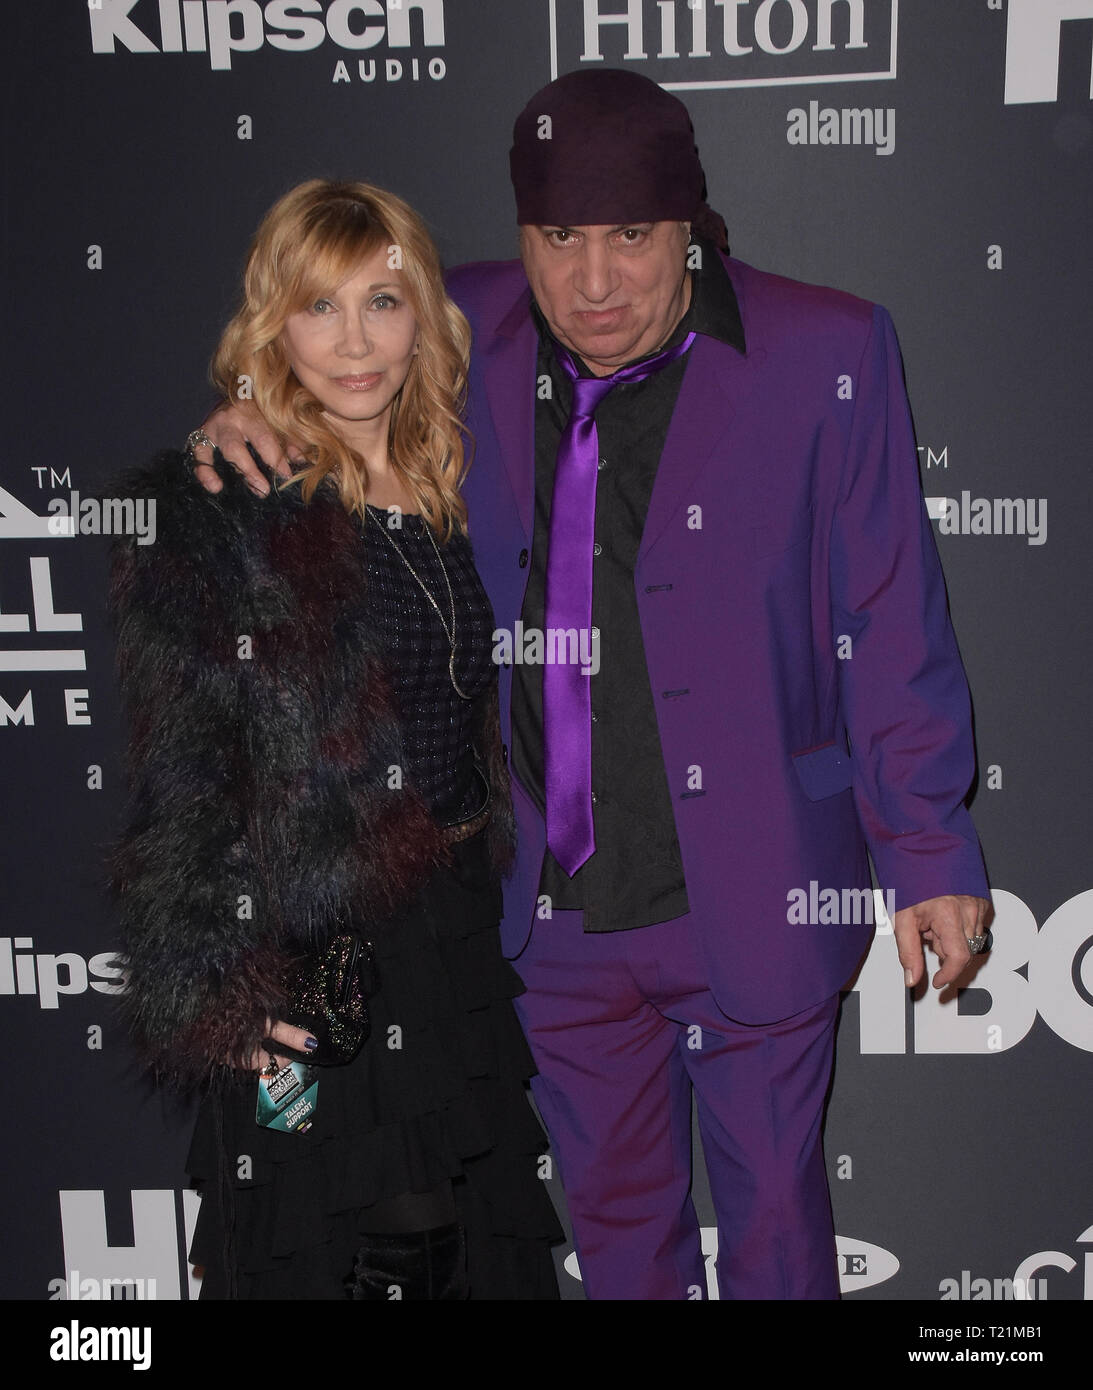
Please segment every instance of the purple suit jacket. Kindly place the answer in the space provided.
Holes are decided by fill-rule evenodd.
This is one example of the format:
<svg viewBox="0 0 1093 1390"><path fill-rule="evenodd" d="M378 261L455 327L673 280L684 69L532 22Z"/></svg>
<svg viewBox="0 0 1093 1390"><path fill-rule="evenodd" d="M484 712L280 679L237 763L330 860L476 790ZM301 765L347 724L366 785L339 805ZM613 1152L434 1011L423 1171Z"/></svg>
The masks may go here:
<svg viewBox="0 0 1093 1390"><path fill-rule="evenodd" d="M716 999L727 1015L751 1024L785 1018L844 986L869 943L871 925L790 922L790 894L864 888L870 885L866 848L897 909L944 893L988 894L979 842L963 801L975 771L969 695L947 609L943 578L922 497L897 341L887 312L854 297L763 273L726 259L743 317L748 353L700 335L693 347L656 478L635 572L636 597L691 910ZM519 261L474 264L454 270L448 284L474 332L469 423L477 446L466 489L475 555L500 628L512 629L521 612L533 526L536 333L529 311L530 291ZM535 906L546 835L543 818L514 777L520 849L505 895L505 953L517 958L534 930L550 930ZM500 668L502 736L510 729L511 668Z"/></svg>

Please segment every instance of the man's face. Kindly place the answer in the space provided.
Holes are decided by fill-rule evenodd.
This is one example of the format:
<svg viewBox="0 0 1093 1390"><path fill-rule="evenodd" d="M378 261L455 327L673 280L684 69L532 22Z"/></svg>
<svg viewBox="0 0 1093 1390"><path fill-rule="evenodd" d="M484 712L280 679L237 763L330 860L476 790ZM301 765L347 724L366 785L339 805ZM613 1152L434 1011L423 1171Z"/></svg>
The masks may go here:
<svg viewBox="0 0 1093 1390"><path fill-rule="evenodd" d="M688 223L664 221L632 225L526 226L521 228L521 256L533 294L554 335L568 348L580 355L597 376L608 375L627 362L658 348L668 338L690 303L690 279L686 272L686 253L690 230Z"/></svg>

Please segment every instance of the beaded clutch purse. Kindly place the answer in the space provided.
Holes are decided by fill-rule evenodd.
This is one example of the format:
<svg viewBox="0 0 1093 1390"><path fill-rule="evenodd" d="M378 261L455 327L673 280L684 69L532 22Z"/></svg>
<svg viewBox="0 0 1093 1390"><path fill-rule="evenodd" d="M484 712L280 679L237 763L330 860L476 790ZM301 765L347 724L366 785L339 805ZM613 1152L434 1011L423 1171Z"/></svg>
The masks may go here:
<svg viewBox="0 0 1093 1390"><path fill-rule="evenodd" d="M312 1052L292 1055L311 1064L326 1066L345 1065L354 1058L369 1035L371 1022L368 1000L379 989L379 977L372 944L353 932L344 932L332 937L319 955L306 959L291 971L285 982L286 1003L282 1012L283 1021L305 1029L317 1039L319 1046ZM277 1045L278 1052L285 1053L283 1046Z"/></svg>

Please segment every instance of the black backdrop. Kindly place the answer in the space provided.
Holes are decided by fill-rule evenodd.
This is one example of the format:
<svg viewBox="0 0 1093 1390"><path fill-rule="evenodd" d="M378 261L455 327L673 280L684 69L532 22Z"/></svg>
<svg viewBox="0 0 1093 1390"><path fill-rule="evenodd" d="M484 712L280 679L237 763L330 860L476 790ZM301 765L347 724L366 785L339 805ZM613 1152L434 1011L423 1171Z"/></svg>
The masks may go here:
<svg viewBox="0 0 1093 1390"><path fill-rule="evenodd" d="M259 3L255 0L44 0L4 7L6 429L0 485L0 728L5 813L0 992L10 1064L0 1206L6 1235L0 1297L93 1298L112 1277L161 1300L189 1297L184 1250L195 1198L182 1190L187 1118L145 1090L110 1022L110 921L101 858L122 809L121 739L104 606L106 540L48 530L49 501L89 492L122 465L184 438L213 401L204 367L232 301L245 246L263 210L288 186L313 175L361 177L396 190L425 213L448 263L516 254L506 157L513 114L555 73L598 61L635 68L676 89L692 110L713 204L726 216L735 253L765 268L883 301L900 330L923 472L974 700L981 774L973 807L996 892L998 947L957 1001L907 1000L890 935L880 934L843 1011L826 1141L847 1296L862 1300L1011 1298L1016 1277L1040 1300L1093 1299L1089 1079L1093 1034L1093 892L1089 870L1089 644L1091 213L1093 0L532 0L414 0ZM564 1297L581 1298L571 1259L562 1277ZM699 1172L699 1215L713 1222Z"/></svg>

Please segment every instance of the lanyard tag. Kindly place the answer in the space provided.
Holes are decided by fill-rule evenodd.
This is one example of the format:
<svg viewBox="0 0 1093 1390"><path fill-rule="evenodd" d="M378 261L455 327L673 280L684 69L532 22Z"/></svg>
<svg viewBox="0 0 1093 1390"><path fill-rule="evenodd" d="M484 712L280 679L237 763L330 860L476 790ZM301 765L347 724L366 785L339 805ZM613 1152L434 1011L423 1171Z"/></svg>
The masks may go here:
<svg viewBox="0 0 1093 1390"><path fill-rule="evenodd" d="M256 1111L257 1125L285 1132L304 1133L311 1127L312 1118L316 1110L319 1069L300 1062L292 1062L282 1070L265 1071L259 1074L259 1086Z"/></svg>

